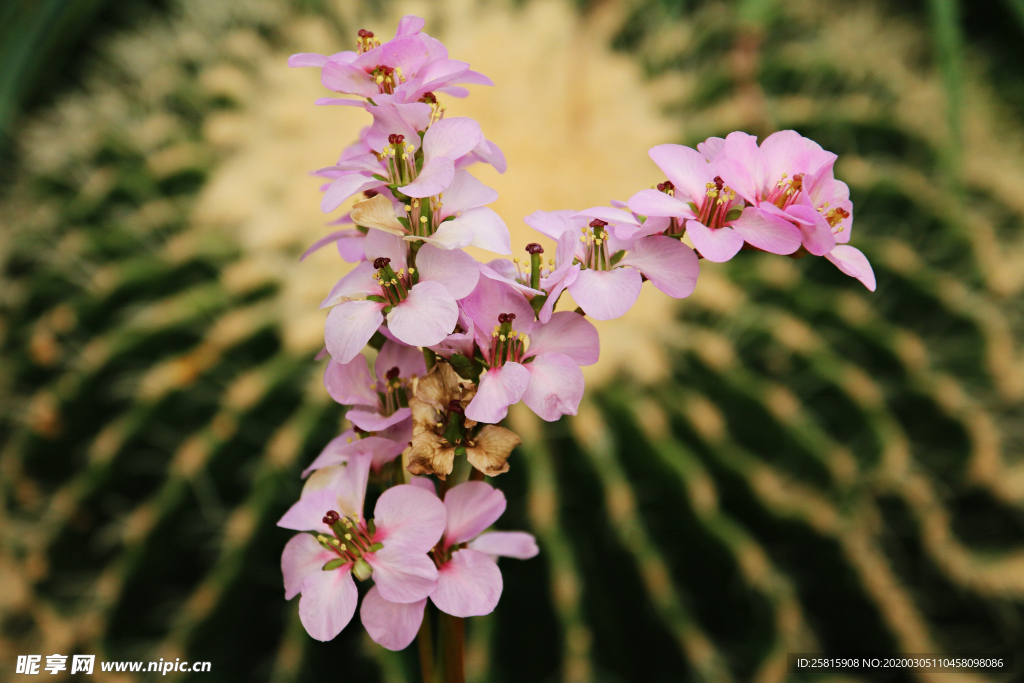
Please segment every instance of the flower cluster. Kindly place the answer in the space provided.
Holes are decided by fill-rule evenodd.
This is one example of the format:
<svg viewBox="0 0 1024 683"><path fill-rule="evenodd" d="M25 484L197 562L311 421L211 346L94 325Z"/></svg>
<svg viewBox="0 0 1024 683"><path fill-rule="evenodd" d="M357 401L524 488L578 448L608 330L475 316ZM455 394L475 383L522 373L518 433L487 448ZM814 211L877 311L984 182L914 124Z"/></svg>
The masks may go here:
<svg viewBox="0 0 1024 683"><path fill-rule="evenodd" d="M649 152L667 180L608 207L530 213L524 222L557 244L552 256L538 243L527 244L524 256L480 263L463 250L470 245L500 255L513 254L507 225L488 205L498 197L467 170L478 162L506 171L504 155L471 118L448 117L438 95L466 97L465 84L491 84L490 80L449 56L442 43L422 32L424 20L407 15L392 40L382 43L373 33L360 30L355 50L330 55L294 54L289 65L320 67L323 85L347 97L321 99L318 104L362 106L373 120L334 165L314 172L325 180L321 209L329 214L354 197L352 209L332 224L347 225L314 244L306 254L333 243L344 260L356 264L326 295L324 384L331 397L347 407L351 428L332 441L302 475L308 478L300 499L278 523L301 533L288 542L282 561L287 598L300 594L299 614L309 634L323 641L334 637L352 618L359 598L354 578L374 581L362 600L361 619L372 639L389 649L404 649L419 632L428 598L440 611L459 618L493 611L503 587L495 557L531 558L538 550L531 535L520 532L486 532L506 508L503 494L482 480L505 472L519 436L498 424L520 400L544 421L576 414L584 392L583 366L598 362L599 335L587 317L604 321L622 316L635 304L645 280L672 298L687 298L696 288L701 258L722 263L744 248L791 256L822 255L873 290L875 277L863 253L848 245L853 211L847 186L832 175L836 156L791 130L775 133L761 142L739 131L692 148L661 144ZM370 481L383 488L371 519L363 517L363 501ZM579 308L555 310L567 290Z"/></svg>

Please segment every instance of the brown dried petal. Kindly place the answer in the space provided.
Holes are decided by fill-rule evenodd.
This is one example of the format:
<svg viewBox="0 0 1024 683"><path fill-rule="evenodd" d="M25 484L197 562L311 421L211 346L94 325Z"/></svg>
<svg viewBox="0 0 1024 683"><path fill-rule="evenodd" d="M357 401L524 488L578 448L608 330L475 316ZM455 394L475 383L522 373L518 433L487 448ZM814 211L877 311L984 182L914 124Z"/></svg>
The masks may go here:
<svg viewBox="0 0 1024 683"><path fill-rule="evenodd" d="M522 442L514 432L496 425L486 425L475 439L473 446L467 446L467 458L470 464L480 471L489 476L494 476L508 471L509 467L507 460L512 450Z"/></svg>
<svg viewBox="0 0 1024 683"><path fill-rule="evenodd" d="M434 474L443 480L452 472L454 460L455 449L441 440L435 433L425 431L413 437L409 451L409 458L408 471L415 475L425 475Z"/></svg>
<svg viewBox="0 0 1024 683"><path fill-rule="evenodd" d="M398 220L391 201L383 195L378 194L372 198L358 202L354 205L350 215L353 222L358 225L370 228L375 228L392 234L401 235L408 234L406 229Z"/></svg>

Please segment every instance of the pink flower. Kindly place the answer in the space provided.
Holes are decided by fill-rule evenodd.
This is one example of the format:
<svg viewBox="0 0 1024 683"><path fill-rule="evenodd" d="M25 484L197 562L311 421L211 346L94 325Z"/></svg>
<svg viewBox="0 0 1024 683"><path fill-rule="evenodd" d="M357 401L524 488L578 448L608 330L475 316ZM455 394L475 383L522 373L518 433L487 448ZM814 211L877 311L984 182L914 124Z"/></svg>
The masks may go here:
<svg viewBox="0 0 1024 683"><path fill-rule="evenodd" d="M342 467L319 470L308 482L299 501L288 510L277 524L283 528L313 532L296 535L286 544L281 561L287 600L301 593L298 616L308 633L317 640L326 641L334 637L351 621L359 596L351 574L363 580L373 577L375 590L385 599L395 603L411 603L425 599L436 587L437 568L426 553L439 541L445 527L446 509L434 495L415 486L401 485L390 488L381 495L375 507L373 520L362 519L362 511L370 463L368 457L356 457Z"/></svg>
<svg viewBox="0 0 1024 683"><path fill-rule="evenodd" d="M643 190L629 199L629 206L632 211L645 215L671 218L668 234L679 234L684 227L698 252L710 261L723 262L732 258L746 242L760 249L778 254L791 254L800 247L801 235L799 229L787 220L751 207L744 208L744 203L722 178L735 177L730 174L736 164L720 156L710 163L697 151L685 146L668 144L653 147L648 153L669 180L660 185L658 190Z"/></svg>
<svg viewBox="0 0 1024 683"><path fill-rule="evenodd" d="M623 316L638 298L644 277L650 280L658 289L674 298L685 298L693 292L699 272L699 262L693 250L675 238L660 235L640 237L634 240L622 240L606 229L609 223L602 219L590 218L590 212L609 210L601 208L576 213L569 211L546 212L538 211L524 219L531 227L559 241L556 253L556 267L544 284L549 297L540 313L540 320L545 321L563 289L567 288L575 301L588 315L598 320L607 320Z"/></svg>
<svg viewBox="0 0 1024 683"><path fill-rule="evenodd" d="M534 321L533 309L522 294L506 284L487 278L480 278L476 290L462 302L463 310L472 321L477 343L487 368L481 375L476 395L466 408L466 417L477 422L496 423L505 417L509 406L521 400L544 420L553 421L564 415L575 415L584 390L584 381L580 366L594 364L599 356L599 341L596 328L582 316L573 312L556 312L546 324Z"/></svg>
<svg viewBox="0 0 1024 683"><path fill-rule="evenodd" d="M375 436L367 436L361 439L355 430L349 429L330 441L316 458L301 474L302 478L306 478L314 471L328 467L345 464L354 457L369 457L372 471L379 472L384 465L394 460L407 446L408 439L403 441ZM411 424L408 432L411 439Z"/></svg>
<svg viewBox="0 0 1024 683"><path fill-rule="evenodd" d="M444 505L447 511L447 520L443 540L434 551L433 556L438 567L437 585L429 598L440 610L457 617L479 616L491 613L497 605L503 589L502 575L495 559L500 556L527 559L537 556L539 550L532 535L524 532L499 532L481 533L500 518L506 507L505 495L484 482L467 482L451 488L445 496ZM374 641L386 648L397 651L406 648L416 636L422 622L426 600L404 603L389 601L381 591L372 588L362 603L361 616L367 632Z"/></svg>
<svg viewBox="0 0 1024 683"><path fill-rule="evenodd" d="M380 432L398 424L409 418L408 400L413 379L426 373L426 365L420 349L388 340L383 344L374 364L376 380L371 377L365 357L358 356L348 363L341 363L333 359L329 360L324 376L324 384L332 398L342 404L354 406L345 415L356 427L368 432ZM355 406L366 406L371 410L359 410Z"/></svg>
<svg viewBox="0 0 1024 683"><path fill-rule="evenodd" d="M457 300L470 294L480 276L476 261L460 250L445 251L428 244L418 251L414 267L408 267L408 250L401 238L371 229L365 242L368 261L362 263L340 280L321 304L322 308L333 306L325 325L325 340L329 354L340 363L350 363L387 318L389 331L395 338L411 346L430 346L443 341L454 329L458 319Z"/></svg>

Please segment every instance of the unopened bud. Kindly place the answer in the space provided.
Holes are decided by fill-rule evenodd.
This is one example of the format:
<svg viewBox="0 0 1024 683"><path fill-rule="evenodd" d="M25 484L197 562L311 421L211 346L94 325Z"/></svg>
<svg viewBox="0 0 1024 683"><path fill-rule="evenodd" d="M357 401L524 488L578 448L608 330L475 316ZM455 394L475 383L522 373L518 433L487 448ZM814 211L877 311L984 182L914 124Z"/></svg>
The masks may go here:
<svg viewBox="0 0 1024 683"><path fill-rule="evenodd" d="M359 558L353 565L352 572L355 577L361 581L365 581L371 577L373 571L371 566L363 558Z"/></svg>

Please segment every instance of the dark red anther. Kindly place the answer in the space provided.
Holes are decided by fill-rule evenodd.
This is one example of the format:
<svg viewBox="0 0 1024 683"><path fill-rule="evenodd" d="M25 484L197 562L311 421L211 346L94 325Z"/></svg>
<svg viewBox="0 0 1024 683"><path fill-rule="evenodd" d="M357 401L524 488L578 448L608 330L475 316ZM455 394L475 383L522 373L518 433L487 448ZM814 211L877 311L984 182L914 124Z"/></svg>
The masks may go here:
<svg viewBox="0 0 1024 683"><path fill-rule="evenodd" d="M339 513L333 510L329 510L326 514L322 519L323 523L327 525L327 526L331 526L340 520L340 516Z"/></svg>
<svg viewBox="0 0 1024 683"><path fill-rule="evenodd" d="M358 32L358 36L361 38L374 38L374 33L365 29L360 29Z"/></svg>
<svg viewBox="0 0 1024 683"><path fill-rule="evenodd" d="M504 313L500 313L498 317L498 320L499 324L503 324L507 322L508 322L507 316L508 315Z"/></svg>
<svg viewBox="0 0 1024 683"><path fill-rule="evenodd" d="M390 134L388 137L388 142L393 145L400 144L404 143L405 139L404 135L398 134Z"/></svg>
<svg viewBox="0 0 1024 683"><path fill-rule="evenodd" d="M663 192L667 193L670 191L674 191L675 187L671 181L666 180L662 183L657 183L657 190Z"/></svg>
<svg viewBox="0 0 1024 683"><path fill-rule="evenodd" d="M516 314L512 313L507 313L506 316L506 321L510 323L516 318Z"/></svg>
<svg viewBox="0 0 1024 683"><path fill-rule="evenodd" d="M526 251L531 254L540 254L544 253L544 249L540 244L536 243L531 243L526 246Z"/></svg>
<svg viewBox="0 0 1024 683"><path fill-rule="evenodd" d="M385 376L387 380L392 381L398 378L400 374L400 369L397 367L393 367L387 371Z"/></svg>
<svg viewBox="0 0 1024 683"><path fill-rule="evenodd" d="M364 197L368 199L372 198L378 195L379 193L378 191L374 190L370 189L372 190L367 190L363 192Z"/></svg>
<svg viewBox="0 0 1024 683"><path fill-rule="evenodd" d="M379 73L385 76L391 76L394 72L394 68L388 66L382 65L378 65L377 69Z"/></svg>
<svg viewBox="0 0 1024 683"><path fill-rule="evenodd" d="M724 186L724 182L720 176L716 176L713 180L716 187L716 189L720 191L723 187Z"/></svg>
<svg viewBox="0 0 1024 683"><path fill-rule="evenodd" d="M432 104L436 104L437 102L436 96L431 92L426 92L421 96L420 101L421 102Z"/></svg>
<svg viewBox="0 0 1024 683"><path fill-rule="evenodd" d="M381 269L386 265L390 263L390 258L384 257L379 257L374 260L373 264L375 269Z"/></svg>
<svg viewBox="0 0 1024 683"><path fill-rule="evenodd" d="M595 228L602 228L608 225L607 222L600 219L593 219L589 224L590 227Z"/></svg>
<svg viewBox="0 0 1024 683"><path fill-rule="evenodd" d="M447 408L450 413L464 414L464 410L461 404L458 400L451 400L448 404Z"/></svg>

